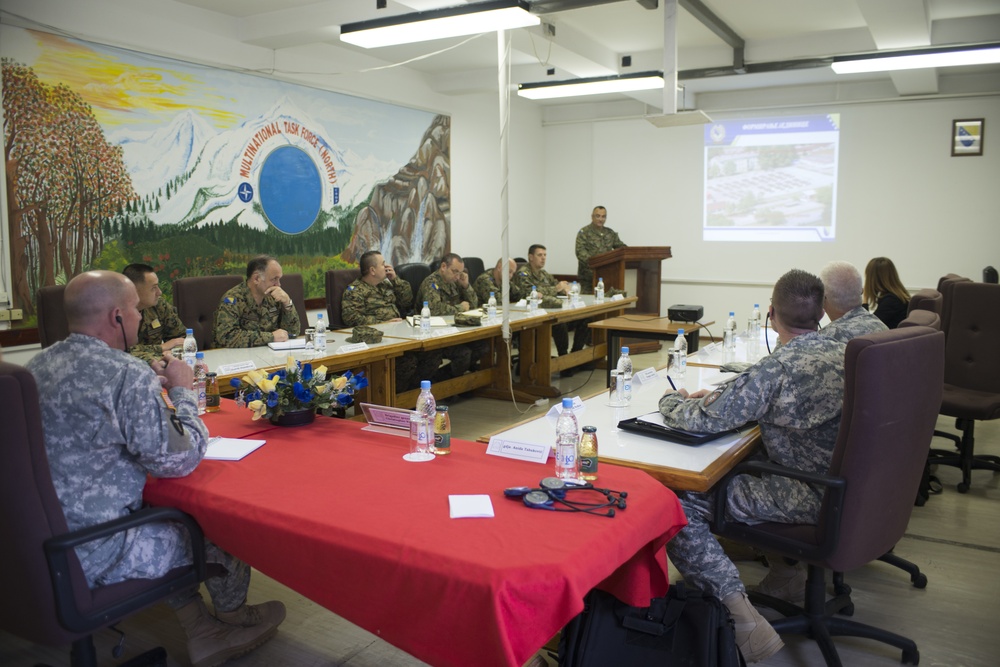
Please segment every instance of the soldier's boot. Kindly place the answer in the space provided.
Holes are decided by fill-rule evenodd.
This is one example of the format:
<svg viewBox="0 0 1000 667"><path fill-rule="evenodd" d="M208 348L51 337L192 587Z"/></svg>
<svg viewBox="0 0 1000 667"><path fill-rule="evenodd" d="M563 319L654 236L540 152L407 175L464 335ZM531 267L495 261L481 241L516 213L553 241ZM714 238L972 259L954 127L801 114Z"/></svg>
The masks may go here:
<svg viewBox="0 0 1000 667"><path fill-rule="evenodd" d="M215 611L216 618L226 624L244 627L250 627L262 624L277 626L281 624L285 618L286 612L284 604L279 601L270 601L257 605L250 605L245 603L233 611L227 612Z"/></svg>
<svg viewBox="0 0 1000 667"><path fill-rule="evenodd" d="M767 620L760 615L750 602L745 592L731 594L721 601L728 608L734 621L735 639L737 645L747 663L755 663L764 660L778 652L784 646L780 637Z"/></svg>
<svg viewBox="0 0 1000 667"><path fill-rule="evenodd" d="M753 591L789 602L800 607L804 605L807 574L805 566L800 562L791 565L782 557L776 554L768 554L769 571L756 587L751 587Z"/></svg>
<svg viewBox="0 0 1000 667"><path fill-rule="evenodd" d="M210 614L200 596L175 612L187 636L187 645L189 658L193 667L214 667L228 660L246 653L259 646L275 635L278 624L265 622L248 627L227 624L217 619Z"/></svg>

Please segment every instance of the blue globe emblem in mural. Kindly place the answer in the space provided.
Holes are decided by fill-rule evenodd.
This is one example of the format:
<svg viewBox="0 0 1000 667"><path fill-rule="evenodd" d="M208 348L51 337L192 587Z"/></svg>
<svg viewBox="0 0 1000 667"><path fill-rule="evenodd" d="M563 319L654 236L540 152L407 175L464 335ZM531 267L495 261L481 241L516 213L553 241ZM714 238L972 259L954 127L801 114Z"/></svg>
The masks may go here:
<svg viewBox="0 0 1000 667"><path fill-rule="evenodd" d="M242 182L237 191L237 195L242 202L247 203L253 199L254 191L252 185L246 182Z"/></svg>
<svg viewBox="0 0 1000 667"><path fill-rule="evenodd" d="M288 234L296 234L306 231L316 220L321 209L323 192L321 175L316 165L306 152L294 146L282 146L268 154L260 171L258 186L261 204L266 218L279 230Z"/></svg>

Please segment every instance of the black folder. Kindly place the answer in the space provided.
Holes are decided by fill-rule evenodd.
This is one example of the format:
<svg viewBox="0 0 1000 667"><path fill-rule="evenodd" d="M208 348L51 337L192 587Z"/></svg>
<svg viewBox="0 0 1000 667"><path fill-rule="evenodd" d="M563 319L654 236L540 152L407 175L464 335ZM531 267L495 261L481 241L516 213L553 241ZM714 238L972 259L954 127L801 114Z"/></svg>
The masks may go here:
<svg viewBox="0 0 1000 667"><path fill-rule="evenodd" d="M732 432L731 430L715 433L699 433L678 429L644 420L640 417L621 420L618 424L618 428L629 431L681 444L696 446L719 438Z"/></svg>

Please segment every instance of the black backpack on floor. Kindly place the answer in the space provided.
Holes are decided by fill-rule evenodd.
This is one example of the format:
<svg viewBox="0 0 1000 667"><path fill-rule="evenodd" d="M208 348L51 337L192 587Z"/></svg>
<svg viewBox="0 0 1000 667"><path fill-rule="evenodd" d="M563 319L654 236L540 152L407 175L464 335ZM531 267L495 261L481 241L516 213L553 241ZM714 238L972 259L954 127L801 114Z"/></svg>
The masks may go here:
<svg viewBox="0 0 1000 667"><path fill-rule="evenodd" d="M689 588L681 582L670 585L667 596L651 600L649 607L639 608L626 605L610 594L596 589L590 592L585 599L585 609L566 626L559 641L559 666L565 667L745 667L745 663L735 643L734 626L728 610L717 597Z"/></svg>

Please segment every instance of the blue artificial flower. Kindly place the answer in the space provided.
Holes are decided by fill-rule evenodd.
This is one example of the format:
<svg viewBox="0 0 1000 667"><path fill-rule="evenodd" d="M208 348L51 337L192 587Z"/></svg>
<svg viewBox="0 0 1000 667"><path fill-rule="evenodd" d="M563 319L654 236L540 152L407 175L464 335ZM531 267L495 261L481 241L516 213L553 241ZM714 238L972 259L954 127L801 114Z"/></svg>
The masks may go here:
<svg viewBox="0 0 1000 667"><path fill-rule="evenodd" d="M277 392L269 392L267 398L267 405L272 408L277 406L279 402L279 396Z"/></svg>
<svg viewBox="0 0 1000 667"><path fill-rule="evenodd" d="M308 403L313 397L312 393L306 388L305 388L301 382L295 382L292 388L296 399L303 403Z"/></svg>
<svg viewBox="0 0 1000 667"><path fill-rule="evenodd" d="M311 363L307 363L302 366L301 376L303 380L307 381L311 379L313 375Z"/></svg>
<svg viewBox="0 0 1000 667"><path fill-rule="evenodd" d="M242 384L242 380L239 378L232 378L229 383L233 388L239 389L240 388Z"/></svg>
<svg viewBox="0 0 1000 667"><path fill-rule="evenodd" d="M337 402L342 406L346 406L350 405L353 401L353 399L350 395L346 394L338 394L336 397Z"/></svg>
<svg viewBox="0 0 1000 667"><path fill-rule="evenodd" d="M287 370L285 369L280 369L273 372L272 376L273 378L273 375L278 375L281 380L287 379L286 378L287 374Z"/></svg>

